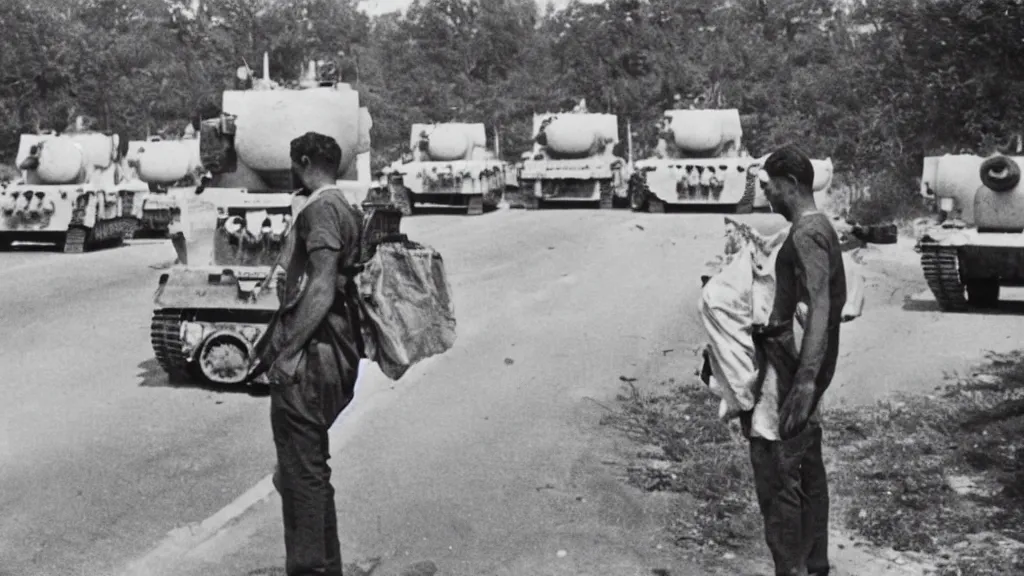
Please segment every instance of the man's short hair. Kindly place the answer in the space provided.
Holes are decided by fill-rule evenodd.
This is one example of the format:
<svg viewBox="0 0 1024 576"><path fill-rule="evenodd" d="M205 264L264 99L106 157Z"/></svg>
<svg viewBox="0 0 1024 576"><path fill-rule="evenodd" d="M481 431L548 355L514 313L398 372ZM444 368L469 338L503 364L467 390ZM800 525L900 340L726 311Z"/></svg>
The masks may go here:
<svg viewBox="0 0 1024 576"><path fill-rule="evenodd" d="M770 178L787 178L791 176L799 183L811 188L814 182L814 168L808 156L798 147L794 145L786 145L772 153L765 162L763 169Z"/></svg>
<svg viewBox="0 0 1024 576"><path fill-rule="evenodd" d="M326 168L338 169L342 159L342 152L339 145L332 137L314 132L308 132L303 135L292 140L290 144L290 157L293 162L300 163L303 156L308 157L312 164Z"/></svg>

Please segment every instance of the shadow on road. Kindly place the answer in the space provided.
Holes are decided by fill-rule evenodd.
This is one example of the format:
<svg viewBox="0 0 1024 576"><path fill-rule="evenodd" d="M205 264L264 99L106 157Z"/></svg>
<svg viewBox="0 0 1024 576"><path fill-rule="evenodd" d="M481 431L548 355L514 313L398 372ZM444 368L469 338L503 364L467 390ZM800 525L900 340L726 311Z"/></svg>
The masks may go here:
<svg viewBox="0 0 1024 576"><path fill-rule="evenodd" d="M948 314L962 314L995 316L1016 315L1024 316L1024 301L1020 300L1005 300L999 302L995 308L970 308L965 312L948 312ZM941 312L937 302L932 299L920 297L907 297L904 302L902 309L906 311L915 312Z"/></svg>
<svg viewBox="0 0 1024 576"><path fill-rule="evenodd" d="M446 215L467 216L467 208L463 206L429 205L414 205L412 216L425 215ZM495 212L498 208L492 208L484 207L484 214Z"/></svg>
<svg viewBox="0 0 1024 576"><path fill-rule="evenodd" d="M139 364L140 387L191 389L221 393L246 394L255 397L264 397L269 395L269 389L264 385L241 386L218 385L205 382L196 377L188 378L176 378L166 373L154 357Z"/></svg>

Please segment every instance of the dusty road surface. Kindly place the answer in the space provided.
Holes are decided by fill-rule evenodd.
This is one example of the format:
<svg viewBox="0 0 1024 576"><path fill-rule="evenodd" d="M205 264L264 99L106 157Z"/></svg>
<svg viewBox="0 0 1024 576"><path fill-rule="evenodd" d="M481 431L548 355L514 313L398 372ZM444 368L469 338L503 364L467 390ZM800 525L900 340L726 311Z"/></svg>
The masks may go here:
<svg viewBox="0 0 1024 576"><path fill-rule="evenodd" d="M664 500L623 487L621 462L628 445L597 422L622 386L621 378L690 380L704 337L695 312L702 264L723 247L721 215L636 215L627 211L565 210L533 212L503 210L481 216L427 215L406 219L406 232L443 252L453 286L460 333L454 350L420 365L395 384L367 366L354 403L332 430L334 477L345 562L384 558L376 574L396 574L400 566L431 559L444 575L640 575L662 567L676 574L700 574L675 552L660 527L666 522ZM149 267L172 259L169 245L149 243L77 256L35 251L0 254L0 381L6 396L0 406L0 575L233 575L284 564L279 502L268 478L274 462L266 398L169 385L154 361L148 338L151 298L159 272ZM922 391L937 383L944 370L964 368L984 349L1012 346L1021 321L1011 313L969 317L937 313L905 249L875 252L874 300L844 335L842 375L829 402L868 402L900 388Z"/></svg>

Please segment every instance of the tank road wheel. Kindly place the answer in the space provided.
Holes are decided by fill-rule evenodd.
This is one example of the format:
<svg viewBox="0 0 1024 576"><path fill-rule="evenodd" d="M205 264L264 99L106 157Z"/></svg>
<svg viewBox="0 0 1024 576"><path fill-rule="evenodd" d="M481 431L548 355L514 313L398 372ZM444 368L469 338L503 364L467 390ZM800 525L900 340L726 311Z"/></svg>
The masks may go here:
<svg viewBox="0 0 1024 576"><path fill-rule="evenodd" d="M533 180L524 180L520 182L519 191L517 195L518 199L518 207L521 207L526 210L535 210L539 209L541 204L540 199L534 195L535 181Z"/></svg>
<svg viewBox="0 0 1024 576"><path fill-rule="evenodd" d="M665 213L665 203L660 199L650 195L647 201L647 211L650 213L656 213L661 214Z"/></svg>
<svg viewBox="0 0 1024 576"><path fill-rule="evenodd" d="M467 215L474 216L483 214L484 208L483 195L472 195L467 198Z"/></svg>
<svg viewBox="0 0 1024 576"><path fill-rule="evenodd" d="M999 302L1000 286L998 280L988 279L983 280L971 280L966 283L966 287L969 304L975 307L989 309L997 307Z"/></svg>
<svg viewBox="0 0 1024 576"><path fill-rule="evenodd" d="M197 356L195 369L207 383L223 386L238 386L243 382L246 376L250 353L248 346L236 336L226 332L210 336L203 345Z"/></svg>
<svg viewBox="0 0 1024 576"><path fill-rule="evenodd" d="M922 266L927 283L939 306L943 311L958 312L967 311L968 303L965 297L965 287L960 278L958 254L956 248L933 245L922 245L920 249Z"/></svg>
<svg viewBox="0 0 1024 576"><path fill-rule="evenodd" d="M628 186L627 197L630 209L637 212L646 210L649 196L645 180L641 175L637 174L630 178Z"/></svg>
<svg viewBox="0 0 1024 576"><path fill-rule="evenodd" d="M151 324L151 342L157 361L172 380L187 380L191 376L192 370L183 351L183 343L181 339L181 329L183 318L183 312L178 309L162 309L154 312Z"/></svg>
<svg viewBox="0 0 1024 576"><path fill-rule="evenodd" d="M600 183L600 188L599 209L610 209L614 208L614 189L612 181L604 181Z"/></svg>

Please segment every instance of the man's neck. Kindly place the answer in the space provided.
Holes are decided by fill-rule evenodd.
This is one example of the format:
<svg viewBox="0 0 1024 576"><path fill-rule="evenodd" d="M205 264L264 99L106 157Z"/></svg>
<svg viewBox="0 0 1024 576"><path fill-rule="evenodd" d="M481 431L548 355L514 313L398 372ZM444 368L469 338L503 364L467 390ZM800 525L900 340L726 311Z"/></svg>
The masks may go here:
<svg viewBox="0 0 1024 576"><path fill-rule="evenodd" d="M809 202L802 202L792 208L791 224L796 225L804 216L819 212L813 200Z"/></svg>
<svg viewBox="0 0 1024 576"><path fill-rule="evenodd" d="M325 187L332 186L336 185L336 182L327 178L323 178L321 179L316 179L310 182L309 181L310 188L309 193L311 194L317 190Z"/></svg>

